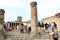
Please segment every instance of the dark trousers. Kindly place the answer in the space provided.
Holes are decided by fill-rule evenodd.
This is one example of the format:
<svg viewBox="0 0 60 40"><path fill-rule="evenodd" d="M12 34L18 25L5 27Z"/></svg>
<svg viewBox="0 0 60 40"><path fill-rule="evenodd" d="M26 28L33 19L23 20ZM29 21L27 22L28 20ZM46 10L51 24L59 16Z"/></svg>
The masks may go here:
<svg viewBox="0 0 60 40"><path fill-rule="evenodd" d="M24 33L23 29L21 29L20 32L23 33Z"/></svg>
<svg viewBox="0 0 60 40"><path fill-rule="evenodd" d="M53 38L54 40L58 40L58 38Z"/></svg>

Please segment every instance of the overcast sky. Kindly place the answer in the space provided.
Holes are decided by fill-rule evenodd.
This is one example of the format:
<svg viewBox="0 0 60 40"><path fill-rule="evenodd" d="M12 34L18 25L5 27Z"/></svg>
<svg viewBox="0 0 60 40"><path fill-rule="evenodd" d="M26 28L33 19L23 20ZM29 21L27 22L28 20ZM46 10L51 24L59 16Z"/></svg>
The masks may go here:
<svg viewBox="0 0 60 40"><path fill-rule="evenodd" d="M30 7L30 3L33 1L36 1L37 3L37 9L38 13L37 11L38 15L38 20L42 20L41 19L49 17L54 15L59 12L60 12L60 0L0 0L0 8L5 10L5 19L6 23L8 21L15 21L16 20L18 16L22 16L22 20L25 21L32 19L31 18L31 12L29 11L31 11Z"/></svg>

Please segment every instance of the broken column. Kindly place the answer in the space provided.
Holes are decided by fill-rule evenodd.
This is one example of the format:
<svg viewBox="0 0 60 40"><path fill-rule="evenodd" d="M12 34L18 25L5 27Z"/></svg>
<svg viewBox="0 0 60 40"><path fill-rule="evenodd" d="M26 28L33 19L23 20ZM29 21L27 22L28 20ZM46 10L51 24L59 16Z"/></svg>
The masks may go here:
<svg viewBox="0 0 60 40"><path fill-rule="evenodd" d="M4 23L4 13L5 13L4 9L0 9L0 24L3 25Z"/></svg>
<svg viewBox="0 0 60 40"><path fill-rule="evenodd" d="M21 27L22 21L22 17L20 15L18 18L17 16L17 20L18 22L20 27Z"/></svg>
<svg viewBox="0 0 60 40"><path fill-rule="evenodd" d="M31 2L30 6L31 4L31 33L35 34L33 35L37 34L37 2Z"/></svg>
<svg viewBox="0 0 60 40"><path fill-rule="evenodd" d="M5 13L4 9L0 9L0 40L4 40L4 32L3 28L4 20L4 13Z"/></svg>

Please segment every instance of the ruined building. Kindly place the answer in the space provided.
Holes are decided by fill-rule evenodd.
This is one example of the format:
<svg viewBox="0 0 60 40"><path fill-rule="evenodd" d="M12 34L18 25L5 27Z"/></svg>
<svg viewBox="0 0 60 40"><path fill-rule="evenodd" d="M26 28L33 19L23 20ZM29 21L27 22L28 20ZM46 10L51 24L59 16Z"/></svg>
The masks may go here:
<svg viewBox="0 0 60 40"><path fill-rule="evenodd" d="M45 23L43 24L47 23L54 22L57 24L57 28L59 32L60 30L60 13L56 13L54 16L48 17L44 19L43 19L40 21Z"/></svg>
<svg viewBox="0 0 60 40"><path fill-rule="evenodd" d="M27 24L30 23L31 24L31 33L30 34L27 34L25 33L25 34L21 34L18 31L10 31L9 32L8 31L4 33L4 31L2 30L2 28L0 28L0 40L5 40L6 39L6 40L45 40L46 39L48 40L48 34L47 33L42 33L40 35L38 35L38 21L37 21L37 2L31 2L30 6L31 6L31 20L24 23L27 23ZM21 16L17 17L17 20L16 21L9 21L10 22L4 23L4 13L6 12L3 9L0 9L0 24L2 24L2 25L5 24L5 25L7 29L9 29L12 28L13 29L13 28L18 26L21 27L21 25L23 22L22 22L22 17ZM59 32L60 31L60 13L55 14L56 15L43 19L40 22L44 22L44 25L45 23L54 22L57 24L57 27ZM27 28L27 27L24 27L24 30L26 31L25 28ZM0 27L3 27L3 26L0 26ZM4 34L3 34L4 33ZM5 38L6 37L6 38Z"/></svg>
<svg viewBox="0 0 60 40"><path fill-rule="evenodd" d="M5 25L7 29L12 28L13 29L15 27L20 26L21 28L22 21L22 17L20 15L18 18L17 16L17 21L10 21L6 23L5 24Z"/></svg>

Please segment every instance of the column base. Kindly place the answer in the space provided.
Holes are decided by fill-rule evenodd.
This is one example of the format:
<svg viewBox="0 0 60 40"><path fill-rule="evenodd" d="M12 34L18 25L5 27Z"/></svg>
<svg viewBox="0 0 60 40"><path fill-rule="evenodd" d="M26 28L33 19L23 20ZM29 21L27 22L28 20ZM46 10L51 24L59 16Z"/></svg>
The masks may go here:
<svg viewBox="0 0 60 40"><path fill-rule="evenodd" d="M39 34L36 32L31 32L30 34L31 38L35 37Z"/></svg>

